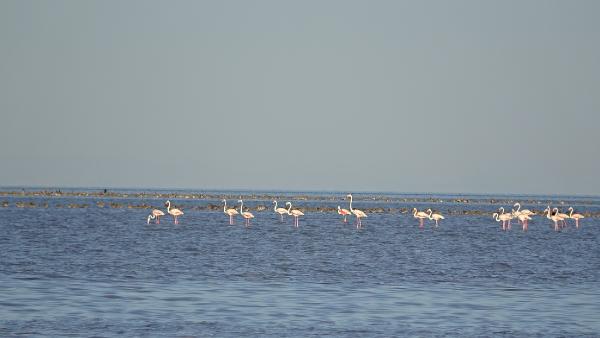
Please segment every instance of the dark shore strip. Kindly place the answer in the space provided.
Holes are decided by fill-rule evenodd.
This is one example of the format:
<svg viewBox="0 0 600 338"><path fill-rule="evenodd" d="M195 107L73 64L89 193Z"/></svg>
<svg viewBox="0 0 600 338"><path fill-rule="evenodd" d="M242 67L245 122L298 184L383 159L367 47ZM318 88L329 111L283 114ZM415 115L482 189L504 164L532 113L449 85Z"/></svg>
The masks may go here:
<svg viewBox="0 0 600 338"><path fill-rule="evenodd" d="M0 196L15 197L44 197L48 198L57 197L100 198L116 199L125 198L174 200L179 199L205 200L237 199L241 198L245 200L282 200L307 201L340 201L344 199L345 195L308 195L304 194L290 195L280 195L276 193L268 194L264 193L240 194L191 193L151 193L147 192L133 193L123 193L107 191L69 191L63 192L59 190L53 191L44 190L30 191L21 190L23 191L0 191ZM555 204L566 205L568 200L569 203L581 205L598 205L598 201L593 201L577 198L567 199L563 197L557 197L553 199L521 199L513 197L509 198L495 198L491 199L487 198L453 198L447 199L430 197L414 198L393 198L384 194L370 196L362 198L356 200L391 203L437 203L480 204L493 204L512 205L517 202L530 205L540 205Z"/></svg>
<svg viewBox="0 0 600 338"><path fill-rule="evenodd" d="M11 203L5 200L0 202L0 207L5 208L64 208L75 209L98 208L131 209L149 210L155 208L164 209L163 203L156 205L151 205L146 203L138 204L132 204L113 202L108 202L98 201L94 203L75 203L63 204L59 203L53 204L46 202L36 204L35 202L19 202ZM466 210L455 204L452 206L440 207L440 205L432 205L431 207L434 212L440 212L445 215L462 215L466 216L471 215L479 216L484 215L490 215L494 211L478 210ZM412 214L412 207L388 208L378 207L368 208L359 208L368 214ZM223 210L223 205L210 203L204 206L194 205L187 203L181 203L173 206L183 210L210 211L218 212ZM337 208L331 207L303 207L299 206L294 208L306 213L337 213ZM245 211L262 212L273 212L271 205L260 204L249 207L244 207ZM600 211L596 212L579 212L586 217L600 217ZM531 209L539 216L543 216L543 209ZM430 207L420 205L419 211ZM419 201L419 203L424 203L424 201ZM433 202L436 203L444 203L442 202Z"/></svg>

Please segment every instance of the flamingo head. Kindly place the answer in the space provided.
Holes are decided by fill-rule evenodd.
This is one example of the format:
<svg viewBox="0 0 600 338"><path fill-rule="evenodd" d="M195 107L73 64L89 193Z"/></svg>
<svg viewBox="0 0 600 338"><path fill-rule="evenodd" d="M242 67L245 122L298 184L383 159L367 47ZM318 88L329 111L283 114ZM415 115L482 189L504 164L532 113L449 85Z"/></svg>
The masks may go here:
<svg viewBox="0 0 600 338"><path fill-rule="evenodd" d="M568 209L569 211L573 211L575 209L573 207L569 207Z"/></svg>
<svg viewBox="0 0 600 338"><path fill-rule="evenodd" d="M170 200L168 200L165 202L165 206L166 206L171 204Z"/></svg>
<svg viewBox="0 0 600 338"><path fill-rule="evenodd" d="M341 210L341 208L338 204L337 209L340 210Z"/></svg>
<svg viewBox="0 0 600 338"><path fill-rule="evenodd" d="M345 197L349 198L352 198L352 194L349 194Z"/></svg>
<svg viewBox="0 0 600 338"><path fill-rule="evenodd" d="M286 204L286 206L289 205L291 206L291 202L286 202L285 206Z"/></svg>
<svg viewBox="0 0 600 338"><path fill-rule="evenodd" d="M241 199L236 202L241 203L243 202L243 201Z"/></svg>
<svg viewBox="0 0 600 338"><path fill-rule="evenodd" d="M225 198L224 200L223 198L222 202L226 202Z"/></svg>
<svg viewBox="0 0 600 338"><path fill-rule="evenodd" d="M276 204L277 202L275 200L271 203L273 204Z"/></svg>
<svg viewBox="0 0 600 338"><path fill-rule="evenodd" d="M497 213L493 213L492 217L495 218L500 215Z"/></svg>
<svg viewBox="0 0 600 338"><path fill-rule="evenodd" d="M149 224L151 219L152 219L152 215L149 215L147 218L147 224Z"/></svg>

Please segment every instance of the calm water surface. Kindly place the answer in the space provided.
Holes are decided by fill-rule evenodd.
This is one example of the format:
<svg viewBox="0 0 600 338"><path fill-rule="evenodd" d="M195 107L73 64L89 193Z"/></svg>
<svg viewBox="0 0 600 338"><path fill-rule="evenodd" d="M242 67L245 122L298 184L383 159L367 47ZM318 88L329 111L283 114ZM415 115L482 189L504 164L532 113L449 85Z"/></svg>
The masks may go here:
<svg viewBox="0 0 600 338"><path fill-rule="evenodd" d="M517 227L504 233L490 216L450 216L436 229L429 224L421 230L410 214L371 213L359 230L349 224L343 224L336 213L307 213L296 229L288 217L282 224L274 212L256 212L251 228L244 228L242 218L231 227L222 211L187 210L176 227L167 216L158 224L145 225L149 210L97 207L94 202L111 200L99 198L29 198L50 203L48 208L16 208L14 202L28 198L4 197L11 205L0 209L0 336L276 336L315 336L330 335L355 337L376 336L598 336L600 332L600 235L595 218L584 218L580 230L572 226L555 233L546 219L536 216L525 234ZM294 205L345 205L345 201L322 201L316 200L294 201ZM353 205L390 207L390 203L359 199ZM600 201L589 196L578 210L598 208ZM89 203L89 208L55 208L56 203ZM175 204L186 206L219 202L174 200ZM497 206L482 204L468 207L493 212ZM435 209L446 211L454 205L429 204ZM148 199L142 201L160 207L164 201ZM246 200L251 207L260 201Z"/></svg>

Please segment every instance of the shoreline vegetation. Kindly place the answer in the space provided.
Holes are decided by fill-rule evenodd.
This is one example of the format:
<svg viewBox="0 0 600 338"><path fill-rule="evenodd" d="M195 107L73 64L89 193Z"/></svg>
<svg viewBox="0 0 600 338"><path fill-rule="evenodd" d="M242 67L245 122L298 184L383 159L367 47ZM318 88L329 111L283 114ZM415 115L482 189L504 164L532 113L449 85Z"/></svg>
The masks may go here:
<svg viewBox="0 0 600 338"><path fill-rule="evenodd" d="M24 191L9 190L11 191L0 191L0 208L16 207L21 208L110 208L143 209L161 208L165 199L177 200L178 208L187 210L210 211L218 211L223 209L221 199L235 199L242 198L249 201L258 200L261 204L246 207L245 210L260 212L272 212L271 200L320 201L344 203L343 196L325 195L312 195L299 193L294 195L273 193L244 193L240 194L214 193L153 193L149 192L127 193L108 191L57 191L40 190ZM540 205L530 209L538 215L542 215L547 205L558 205L565 208L572 204L592 206L598 204L593 201L573 199L565 202L563 197L555 200L504 198L436 198L432 197L414 198L391 197L384 194L370 195L361 201L406 204L414 203L423 204L429 204L449 215L487 215L491 212L487 210L474 210L462 208L471 205L492 205L505 206L520 202L525 205ZM368 213L410 214L412 206L388 207L374 207L362 206L362 210ZM337 213L337 206L299 206L298 209L304 212ZM51 203L53 198L90 198L90 203ZM9 202L1 197L16 198L45 198L50 199L39 202L29 201L23 201ZM139 203L133 202L140 199L160 199L157 204ZM600 212L589 212L581 212L585 217L600 217ZM206 205L197 205L192 201L214 201L218 203L206 203ZM120 199L133 201L105 201L101 199Z"/></svg>

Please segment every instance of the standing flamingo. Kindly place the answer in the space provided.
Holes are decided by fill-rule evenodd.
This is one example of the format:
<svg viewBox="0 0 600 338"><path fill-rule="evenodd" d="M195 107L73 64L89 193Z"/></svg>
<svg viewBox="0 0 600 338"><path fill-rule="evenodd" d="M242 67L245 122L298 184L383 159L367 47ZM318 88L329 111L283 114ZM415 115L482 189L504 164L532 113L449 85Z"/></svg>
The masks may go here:
<svg viewBox="0 0 600 338"><path fill-rule="evenodd" d="M283 215L288 213L287 209L283 208L278 208L277 205L277 201L275 200L273 201L274 207L274 211L280 215L280 219L282 223L283 221Z"/></svg>
<svg viewBox="0 0 600 338"><path fill-rule="evenodd" d="M498 222L502 221L502 230L507 230L506 222L507 224L507 221L510 225L510 220L512 219L512 215L507 213L497 214L499 213L495 213L491 216ZM510 226L507 228L510 229Z"/></svg>
<svg viewBox="0 0 600 338"><path fill-rule="evenodd" d="M528 221L532 218L528 215L522 212L517 216L517 217L520 222L521 222L523 231L527 231L528 229Z"/></svg>
<svg viewBox="0 0 600 338"><path fill-rule="evenodd" d="M566 214L562 213L560 213L558 207L557 209L556 207L552 209L554 214L561 218L562 223L563 227L566 227L567 225L566 220L570 217Z"/></svg>
<svg viewBox="0 0 600 338"><path fill-rule="evenodd" d="M156 219L156 224L160 224L160 217L165 215L164 212L158 209L153 209L151 213L148 217L147 220L147 224L149 224L151 219L153 220Z"/></svg>
<svg viewBox="0 0 600 338"><path fill-rule="evenodd" d="M435 220L435 224L436 228L438 225L438 221L441 219L445 219L443 215L435 213L434 215L431 209L429 209L426 211L430 214L428 216L429 220Z"/></svg>
<svg viewBox="0 0 600 338"><path fill-rule="evenodd" d="M305 215L301 211L296 209L292 210L291 211L292 206L291 202L286 202L286 206L289 206L287 210L288 215L290 215L294 216L295 220L294 225L296 226L294 227L299 227L299 217Z"/></svg>
<svg viewBox="0 0 600 338"><path fill-rule="evenodd" d="M569 218L574 219L576 223L576 227L578 230L579 226L579 219L585 218L584 216L578 213L574 214L573 213L574 210L573 207L569 207L568 211L569 210L570 211L569 216Z"/></svg>
<svg viewBox="0 0 600 338"><path fill-rule="evenodd" d="M184 214L184 212L179 209L175 208L171 209L171 203L168 199L166 203L168 213L174 217L174 224L178 224L178 217Z"/></svg>
<svg viewBox="0 0 600 338"><path fill-rule="evenodd" d="M544 211L545 214L547 211L547 218L553 221L554 223L554 230L557 231L559 230L558 222L563 220L557 215L551 215L551 210L549 205Z"/></svg>
<svg viewBox="0 0 600 338"><path fill-rule="evenodd" d="M233 208L227 209L227 207L226 200L224 199L221 201L225 203L224 204L223 212L229 216L229 224L232 225L234 224L233 217L234 216L239 214L235 208Z"/></svg>
<svg viewBox="0 0 600 338"><path fill-rule="evenodd" d="M514 212L517 213L516 217L519 214L524 214L528 216L536 215L535 214L535 213L528 209L525 209L521 210L521 204L518 202L514 204L513 207L517 207L518 206L517 210Z"/></svg>
<svg viewBox="0 0 600 338"><path fill-rule="evenodd" d="M429 215L426 213L421 211L420 213L417 209L418 208L413 208L413 217L419 219L419 227L422 228L424 224L424 220L425 218L429 218Z"/></svg>
<svg viewBox="0 0 600 338"><path fill-rule="evenodd" d="M349 215L351 214L349 210L341 208L338 204L337 209L337 213L344 216L343 222L346 223L347 223L347 215Z"/></svg>
<svg viewBox="0 0 600 338"><path fill-rule="evenodd" d="M504 220L502 222L502 230L509 230L511 229L510 225L510 221L516 217L512 214L506 213L504 211L504 207L501 207L497 210L502 212L499 214L500 220Z"/></svg>
<svg viewBox="0 0 600 338"><path fill-rule="evenodd" d="M361 218L366 218L367 216L364 212L358 209L353 209L352 206L353 197L351 193L346 196L350 198L350 202L349 207L351 213L354 214L357 219L357 228L362 228L362 225Z"/></svg>
<svg viewBox="0 0 600 338"><path fill-rule="evenodd" d="M239 199L241 200L238 200L238 203L241 203L240 208L241 214L244 219L245 217L245 226L248 227L250 226L250 219L254 218L254 216L252 213L243 211L243 200Z"/></svg>

